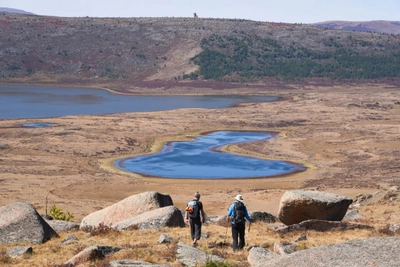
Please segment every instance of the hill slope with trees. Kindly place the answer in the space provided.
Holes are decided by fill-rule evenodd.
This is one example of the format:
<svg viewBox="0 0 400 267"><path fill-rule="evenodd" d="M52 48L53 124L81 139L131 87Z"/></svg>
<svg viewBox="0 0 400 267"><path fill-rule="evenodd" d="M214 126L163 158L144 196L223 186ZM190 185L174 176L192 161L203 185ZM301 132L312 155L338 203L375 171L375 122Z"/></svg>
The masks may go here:
<svg viewBox="0 0 400 267"><path fill-rule="evenodd" d="M333 80L348 79L400 78L400 35L323 29L307 24L289 24L240 20L189 18L93 18L89 17L73 18L34 16L5 13L0 13L0 82L12 81L68 83L73 82L99 83L99 81L120 81L133 82L155 80L178 81L183 79L192 80L212 80L232 82L251 82L271 78L292 81L308 78L328 78Z"/></svg>

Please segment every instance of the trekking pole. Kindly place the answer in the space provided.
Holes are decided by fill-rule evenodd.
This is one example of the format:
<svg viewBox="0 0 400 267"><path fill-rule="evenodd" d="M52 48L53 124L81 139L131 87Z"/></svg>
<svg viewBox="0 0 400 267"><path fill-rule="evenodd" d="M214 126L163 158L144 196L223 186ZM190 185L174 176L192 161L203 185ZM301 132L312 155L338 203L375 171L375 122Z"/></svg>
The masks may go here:
<svg viewBox="0 0 400 267"><path fill-rule="evenodd" d="M251 221L249 222L248 233L250 233L250 231Z"/></svg>
<svg viewBox="0 0 400 267"><path fill-rule="evenodd" d="M226 244L226 240L228 228L230 220L230 217L227 217L226 230L225 236L224 239L224 244Z"/></svg>

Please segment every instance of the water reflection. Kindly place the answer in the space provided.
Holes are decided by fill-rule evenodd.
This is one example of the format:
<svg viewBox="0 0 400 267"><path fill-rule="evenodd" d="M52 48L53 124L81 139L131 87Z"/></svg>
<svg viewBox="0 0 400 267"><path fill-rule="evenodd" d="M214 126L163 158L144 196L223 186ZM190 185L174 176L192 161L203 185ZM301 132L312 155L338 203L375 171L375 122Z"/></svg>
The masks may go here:
<svg viewBox="0 0 400 267"><path fill-rule="evenodd" d="M282 161L266 160L258 158L238 155L221 152L221 147L227 144L253 141L273 138L273 134L264 132L245 132L220 131L197 137L194 141L182 142L170 142L165 144L163 149L159 152L154 154L122 159L115 162L115 166L125 171L151 176L170 178L209 179L240 178L251 178L273 176L279 175L301 170L305 170L302 166L292 163Z"/></svg>
<svg viewBox="0 0 400 267"><path fill-rule="evenodd" d="M42 123L28 123L20 125L23 127L34 128L49 127L57 125L53 123L48 123L44 122Z"/></svg>

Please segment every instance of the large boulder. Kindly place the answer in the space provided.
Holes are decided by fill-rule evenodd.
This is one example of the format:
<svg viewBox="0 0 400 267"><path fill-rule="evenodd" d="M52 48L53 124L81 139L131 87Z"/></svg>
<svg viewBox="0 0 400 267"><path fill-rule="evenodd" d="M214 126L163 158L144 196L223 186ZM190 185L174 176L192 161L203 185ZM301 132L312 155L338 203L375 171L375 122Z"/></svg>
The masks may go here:
<svg viewBox="0 0 400 267"><path fill-rule="evenodd" d="M108 207L90 214L83 218L80 225L80 229L84 229L86 227L98 227L100 224L111 227L117 223L130 218L134 217L143 213L149 211L163 207L168 206L172 206L173 202L170 196L158 193L154 191L150 191L128 197L119 202L112 205Z"/></svg>
<svg viewBox="0 0 400 267"><path fill-rule="evenodd" d="M0 244L24 242L39 244L43 243L54 237L58 237L58 235L45 221L31 204L21 202L17 202L6 206L0 207Z"/></svg>
<svg viewBox="0 0 400 267"><path fill-rule="evenodd" d="M296 190L292 191L288 191L282 196L278 213L279 220L286 225L296 224L303 221L313 219L333 221L341 221L346 213L350 204L352 203L352 199L344 196L318 191L309 191Z"/></svg>
<svg viewBox="0 0 400 267"><path fill-rule="evenodd" d="M113 228L120 230L124 230L128 229L132 227L136 227L139 229L158 229L161 227L184 227L185 225L182 215L180 210L174 206L165 207L146 212L140 215L124 220L113 225Z"/></svg>

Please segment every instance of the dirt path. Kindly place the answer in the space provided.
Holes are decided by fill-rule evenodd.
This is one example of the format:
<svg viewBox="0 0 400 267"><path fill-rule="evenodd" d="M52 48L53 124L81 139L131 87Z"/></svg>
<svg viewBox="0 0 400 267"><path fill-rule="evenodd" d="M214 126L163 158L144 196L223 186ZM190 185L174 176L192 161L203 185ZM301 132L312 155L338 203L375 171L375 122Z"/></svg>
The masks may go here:
<svg viewBox="0 0 400 267"><path fill-rule="evenodd" d="M46 213L46 198L48 210L53 203L75 215L75 221L79 221L87 214L107 206L133 194L152 190L170 194L176 206L182 209L195 191L200 191L206 212L212 215L225 213L236 194L242 194L250 211L259 210L276 214L281 196L288 189L317 189L353 197L360 193L372 193L384 185L399 185L400 177L400 144L398 138L400 131L400 90L382 85L356 87L319 88L313 87L279 91L263 89L253 93L293 96L295 100L266 103L252 103L233 108L215 109L185 109L159 112L119 114L99 116L72 116L48 119L0 120L0 206L19 201L31 202L41 213ZM238 145L231 145L227 149L233 152L302 163L309 168L305 172L281 177L258 179L220 180L186 180L147 178L121 172L112 167L112 159L155 151L166 141L183 140L203 132L217 130L242 130L275 131L281 133L279 138ZM44 128L20 128L20 123L52 122L58 125ZM196 93L208 93L203 89L197 89Z"/></svg>

